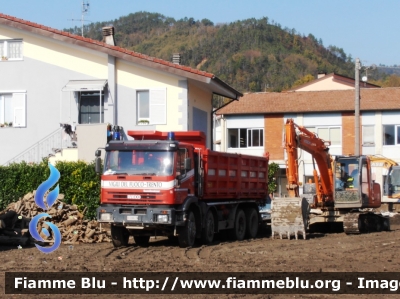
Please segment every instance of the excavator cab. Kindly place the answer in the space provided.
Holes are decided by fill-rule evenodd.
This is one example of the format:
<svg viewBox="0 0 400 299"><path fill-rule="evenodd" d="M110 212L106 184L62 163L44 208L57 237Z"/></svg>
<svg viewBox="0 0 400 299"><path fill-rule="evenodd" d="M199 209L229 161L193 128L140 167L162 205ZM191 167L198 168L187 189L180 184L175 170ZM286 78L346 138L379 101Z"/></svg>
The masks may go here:
<svg viewBox="0 0 400 299"><path fill-rule="evenodd" d="M340 158L336 161L335 174L335 191L343 191L351 189L352 190L358 190L359 180L359 159L355 158L344 158Z"/></svg>
<svg viewBox="0 0 400 299"><path fill-rule="evenodd" d="M380 186L372 180L371 165L369 158L366 156L338 156L335 160L335 185L334 200L336 208L374 208L380 206Z"/></svg>

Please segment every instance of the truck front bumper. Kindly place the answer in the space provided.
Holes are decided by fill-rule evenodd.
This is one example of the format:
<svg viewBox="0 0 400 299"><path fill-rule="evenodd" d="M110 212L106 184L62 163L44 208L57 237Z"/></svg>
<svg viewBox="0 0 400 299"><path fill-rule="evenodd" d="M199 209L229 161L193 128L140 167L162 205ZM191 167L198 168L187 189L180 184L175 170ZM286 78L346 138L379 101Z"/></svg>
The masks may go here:
<svg viewBox="0 0 400 299"><path fill-rule="evenodd" d="M97 210L97 218L98 222L107 223L113 223L117 225L130 226L130 227L155 228L161 226L175 226L184 225L183 217L183 213L175 209L175 207L135 206L107 205L101 205Z"/></svg>

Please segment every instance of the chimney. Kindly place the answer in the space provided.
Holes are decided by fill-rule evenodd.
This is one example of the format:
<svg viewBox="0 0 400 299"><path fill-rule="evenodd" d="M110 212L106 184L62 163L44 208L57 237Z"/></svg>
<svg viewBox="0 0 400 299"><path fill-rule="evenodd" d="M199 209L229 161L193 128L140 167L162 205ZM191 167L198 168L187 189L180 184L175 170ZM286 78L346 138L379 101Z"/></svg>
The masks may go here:
<svg viewBox="0 0 400 299"><path fill-rule="evenodd" d="M114 27L112 26L107 26L109 27L104 27L102 28L103 42L105 42L107 44L115 46L114 31Z"/></svg>
<svg viewBox="0 0 400 299"><path fill-rule="evenodd" d="M178 66L181 62L181 55L178 53L174 53L172 57L172 61L174 64L178 64Z"/></svg>

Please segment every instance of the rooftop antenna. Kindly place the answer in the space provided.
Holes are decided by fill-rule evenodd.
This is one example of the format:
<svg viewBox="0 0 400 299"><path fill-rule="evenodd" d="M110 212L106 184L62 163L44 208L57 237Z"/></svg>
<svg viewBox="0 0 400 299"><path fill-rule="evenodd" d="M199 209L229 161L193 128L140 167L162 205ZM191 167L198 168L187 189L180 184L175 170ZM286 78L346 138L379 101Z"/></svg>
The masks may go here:
<svg viewBox="0 0 400 299"><path fill-rule="evenodd" d="M85 21L89 21L90 20L85 20L85 15L89 13L90 8L90 4L88 0L86 1L82 0L81 17L80 19L69 19L72 21L80 21L81 23L81 32L82 38L84 35L83 29L84 23Z"/></svg>

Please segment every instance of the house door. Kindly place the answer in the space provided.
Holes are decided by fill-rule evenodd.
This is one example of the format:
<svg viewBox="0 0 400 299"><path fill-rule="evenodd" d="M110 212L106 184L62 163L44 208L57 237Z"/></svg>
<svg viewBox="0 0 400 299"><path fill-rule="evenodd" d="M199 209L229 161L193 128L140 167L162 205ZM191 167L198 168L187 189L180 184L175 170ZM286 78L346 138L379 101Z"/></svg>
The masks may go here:
<svg viewBox="0 0 400 299"><path fill-rule="evenodd" d="M97 91L93 91L89 92L80 92L79 104L79 124L85 124L104 123L104 96L103 92Z"/></svg>

